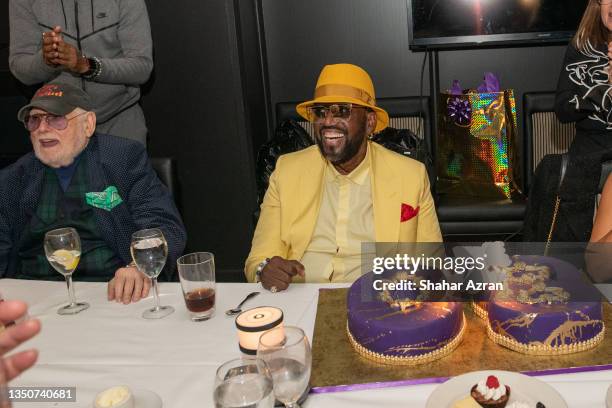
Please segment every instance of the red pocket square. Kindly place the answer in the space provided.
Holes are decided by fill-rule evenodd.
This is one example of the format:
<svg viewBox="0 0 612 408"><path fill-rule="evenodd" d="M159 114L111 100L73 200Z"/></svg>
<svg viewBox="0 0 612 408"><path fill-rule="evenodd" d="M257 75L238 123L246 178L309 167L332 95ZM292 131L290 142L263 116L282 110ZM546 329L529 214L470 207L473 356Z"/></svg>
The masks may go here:
<svg viewBox="0 0 612 408"><path fill-rule="evenodd" d="M409 220L418 215L420 207L417 206L416 209L411 206L407 204L402 203L401 210L401 222L404 222Z"/></svg>

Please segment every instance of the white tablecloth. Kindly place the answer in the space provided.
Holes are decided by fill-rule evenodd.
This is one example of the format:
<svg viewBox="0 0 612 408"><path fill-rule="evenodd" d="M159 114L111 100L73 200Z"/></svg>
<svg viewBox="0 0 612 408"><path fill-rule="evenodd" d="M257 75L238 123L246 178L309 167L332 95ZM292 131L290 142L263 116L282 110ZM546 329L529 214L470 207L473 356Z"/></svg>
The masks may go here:
<svg viewBox="0 0 612 408"><path fill-rule="evenodd" d="M0 281L0 291L6 299L25 299L30 305L30 314L42 320L43 328L41 334L25 345L41 350L38 364L11 384L15 386L75 386L77 390L77 403L18 403L15 407L44 407L89 408L96 392L113 385L126 384L133 388L149 389L160 395L166 408L213 407L212 396L215 369L223 362L240 356L233 319L225 316L224 311L236 305L250 291L261 290L262 294L248 302L247 307L270 305L282 308L285 315L285 324L301 326L312 339L319 285L308 284L292 285L288 291L276 294L263 291L257 284L217 284L217 313L210 321L191 323L184 305L179 284L173 283L160 283L162 303L174 306L177 312L161 320L146 320L141 318L142 311L153 304L152 296L131 306L106 301L106 284L75 282L77 300L87 300L91 305L90 309L75 316L58 316L56 309L67 302L66 284L62 282L25 281L5 279ZM354 408L379 406L405 408L423 408L435 384L327 394L315 394L310 396L304 408L350 407ZM572 408L605 408L605 392L612 382L612 370L538 377L559 391Z"/></svg>

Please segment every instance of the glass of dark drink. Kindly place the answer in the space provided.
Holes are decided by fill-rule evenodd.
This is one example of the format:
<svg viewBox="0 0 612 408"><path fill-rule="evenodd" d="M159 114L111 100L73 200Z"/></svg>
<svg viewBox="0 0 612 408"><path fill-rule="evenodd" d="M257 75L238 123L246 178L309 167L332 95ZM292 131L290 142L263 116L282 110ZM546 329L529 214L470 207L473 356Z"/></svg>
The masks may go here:
<svg viewBox="0 0 612 408"><path fill-rule="evenodd" d="M215 311L215 298L216 292L215 277L214 254L207 252L198 252L185 255L181 257L177 260L178 272L186 306L190 314L193 321L202 321L207 320L212 317Z"/></svg>

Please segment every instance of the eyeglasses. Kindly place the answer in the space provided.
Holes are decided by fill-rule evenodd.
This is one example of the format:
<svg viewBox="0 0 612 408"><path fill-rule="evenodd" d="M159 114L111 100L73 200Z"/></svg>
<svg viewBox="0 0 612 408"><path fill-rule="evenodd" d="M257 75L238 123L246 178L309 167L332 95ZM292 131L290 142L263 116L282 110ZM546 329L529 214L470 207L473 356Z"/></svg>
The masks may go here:
<svg viewBox="0 0 612 408"><path fill-rule="evenodd" d="M348 120L350 117L353 109L366 108L362 106L354 106L350 103L346 103L344 104L320 105L312 106L307 108L308 118L311 122L315 122L324 121L329 113L331 113L333 118L336 119Z"/></svg>
<svg viewBox="0 0 612 408"><path fill-rule="evenodd" d="M43 119L44 119L47 125L57 130L63 130L67 128L69 121L84 114L89 113L86 111L78 114L72 117L68 118L65 116L61 116L49 114L41 114L29 115L24 118L24 125L28 131L32 132L38 129Z"/></svg>

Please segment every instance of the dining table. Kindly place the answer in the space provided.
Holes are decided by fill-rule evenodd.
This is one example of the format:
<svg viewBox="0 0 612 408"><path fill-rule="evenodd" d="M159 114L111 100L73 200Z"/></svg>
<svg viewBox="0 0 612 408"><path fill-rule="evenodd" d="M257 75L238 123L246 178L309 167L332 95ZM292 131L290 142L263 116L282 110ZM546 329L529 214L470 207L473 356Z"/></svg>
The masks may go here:
<svg viewBox="0 0 612 408"><path fill-rule="evenodd" d="M17 349L34 348L39 349L39 358L36 364L12 382L10 387L75 387L76 402L15 402L15 408L63 407L68 408L91 408L97 392L116 385L127 385L132 389L150 390L160 396L164 408L185 408L214 407L213 394L216 369L224 362L241 356L234 317L227 316L225 311L236 306L247 294L257 290L262 293L246 303L244 307L273 306L283 310L285 325L300 326L311 340L314 330L319 290L323 288L347 287L347 284L293 284L286 291L272 293L253 283L216 283L216 312L210 320L198 322L192 321L186 308L180 284L171 282L159 284L161 304L175 307L174 313L162 319L150 320L142 318L143 311L153 305L153 296L128 305L107 300L107 284L100 282L75 282L76 299L90 303L90 308L76 315L60 316L56 310L67 303L68 295L65 282L0 279L0 291L5 299L21 299L29 304L28 316L38 318L42 324L41 333ZM439 384L429 384L390 387L383 384L355 391L311 393L302 408L367 408L372 407L425 408L429 397ZM606 408L606 393L612 382L612 369L541 376L537 377L559 392L570 408Z"/></svg>

